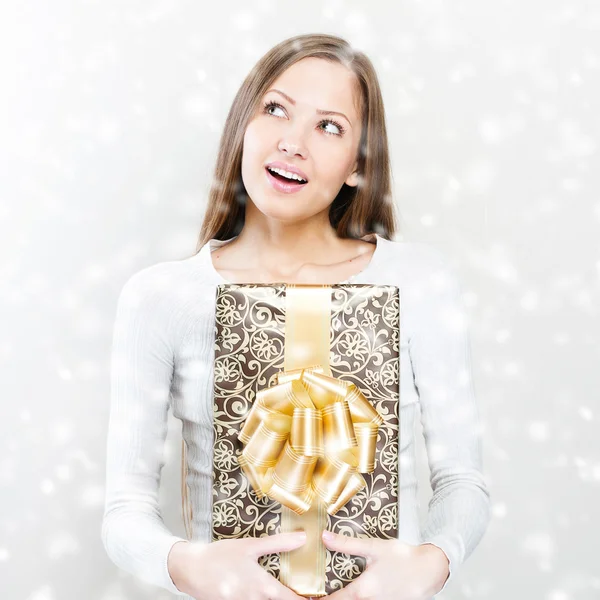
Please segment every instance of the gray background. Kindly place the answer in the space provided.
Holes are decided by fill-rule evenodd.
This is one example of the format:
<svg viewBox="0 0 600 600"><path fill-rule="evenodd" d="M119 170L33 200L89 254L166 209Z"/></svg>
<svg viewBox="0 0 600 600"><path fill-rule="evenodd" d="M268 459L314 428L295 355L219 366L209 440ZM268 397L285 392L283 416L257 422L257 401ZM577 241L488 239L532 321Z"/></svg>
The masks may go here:
<svg viewBox="0 0 600 600"><path fill-rule="evenodd" d="M380 76L388 119L394 175L394 194L402 216L402 239L430 242L446 252L458 270L471 323L474 379L485 427L484 462L492 497L492 522L480 545L458 573L443 598L572 600L600 598L598 559L600 463L598 377L600 230L598 119L600 76L600 2L575 0L346 2L231 2L212 5L197 2L57 0L50 2L3 2L0 17L1 104L0 311L4 318L0 343L2 410L0 417L0 582L3 600L157 600L171 596L118 570L105 555L99 536L104 497L104 456L109 404L109 355L117 295L128 276L144 266L193 254L208 191L219 135L235 91L256 60L278 41L301 32L327 32L341 35L369 54ZM167 525L182 536L179 493L180 423L171 417L161 500ZM423 443L420 437L421 514L431 494Z"/></svg>

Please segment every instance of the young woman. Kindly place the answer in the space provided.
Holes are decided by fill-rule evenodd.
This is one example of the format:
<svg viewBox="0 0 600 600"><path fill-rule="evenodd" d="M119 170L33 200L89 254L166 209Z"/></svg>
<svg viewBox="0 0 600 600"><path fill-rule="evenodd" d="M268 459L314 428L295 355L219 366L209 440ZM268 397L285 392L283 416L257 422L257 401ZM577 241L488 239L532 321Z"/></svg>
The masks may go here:
<svg viewBox="0 0 600 600"><path fill-rule="evenodd" d="M242 84L228 115L217 159L214 182L196 253L192 258L155 264L133 275L121 291L115 326L112 361L112 389L107 458L107 491L102 537L108 555L118 566L177 595L204 600L299 598L257 564L261 555L294 549L304 542L296 533L211 543L212 409L212 373L215 286L222 282L374 283L399 285L401 297L399 536L398 540L356 539L331 534L323 539L328 548L367 557L367 570L335 595L340 600L366 598L405 600L425 600L440 591L481 540L489 520L489 493L482 473L481 426L471 378L470 347L459 285L452 269L439 251L426 244L392 241L396 228L391 192L389 155L381 90L371 61L340 38L327 35L301 35L278 44L260 60ZM158 497L169 406L181 422L187 457L193 540L173 535L163 523ZM417 406L420 410L433 490L426 523L419 527L414 432Z"/></svg>

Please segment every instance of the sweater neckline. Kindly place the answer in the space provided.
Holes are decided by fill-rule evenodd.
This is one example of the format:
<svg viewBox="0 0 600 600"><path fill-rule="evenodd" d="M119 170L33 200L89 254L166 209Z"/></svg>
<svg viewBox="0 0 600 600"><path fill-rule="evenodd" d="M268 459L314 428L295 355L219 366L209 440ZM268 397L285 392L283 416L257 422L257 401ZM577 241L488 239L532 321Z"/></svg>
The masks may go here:
<svg viewBox="0 0 600 600"><path fill-rule="evenodd" d="M359 239L365 241L375 241L376 247L369 262L363 270L336 284L365 283L364 279L373 269L380 258L382 253L382 247L386 244L387 240L376 233L369 233ZM231 284L232 282L224 278L215 268L212 260L211 253L237 238L239 236L234 236L225 240L221 240L214 238L210 239L200 250L199 256L203 261L208 270L216 281L223 284Z"/></svg>

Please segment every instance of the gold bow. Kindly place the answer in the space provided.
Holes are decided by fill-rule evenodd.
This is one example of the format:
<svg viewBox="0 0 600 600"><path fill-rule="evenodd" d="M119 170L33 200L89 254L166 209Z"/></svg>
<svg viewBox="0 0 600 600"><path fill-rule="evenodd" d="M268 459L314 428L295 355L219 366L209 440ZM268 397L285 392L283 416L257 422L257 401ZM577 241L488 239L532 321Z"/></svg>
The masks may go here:
<svg viewBox="0 0 600 600"><path fill-rule="evenodd" d="M277 385L257 391L256 399L237 438L245 445L239 459L240 466L259 497L268 496L301 515L310 509L316 497L323 502L328 513L333 515L366 484L361 474L373 472L378 429L384 419L353 383L325 375L322 365L277 373Z"/></svg>

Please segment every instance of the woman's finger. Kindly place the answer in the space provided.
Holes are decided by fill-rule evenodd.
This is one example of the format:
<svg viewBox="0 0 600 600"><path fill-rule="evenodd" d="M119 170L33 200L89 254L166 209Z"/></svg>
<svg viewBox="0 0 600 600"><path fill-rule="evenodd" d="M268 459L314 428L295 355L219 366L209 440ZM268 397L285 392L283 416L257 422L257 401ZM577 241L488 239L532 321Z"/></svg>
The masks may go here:
<svg viewBox="0 0 600 600"><path fill-rule="evenodd" d="M373 542L373 538L357 538L343 535L339 535L325 529L322 538L328 549L352 555L367 557L372 557L375 550Z"/></svg>
<svg viewBox="0 0 600 600"><path fill-rule="evenodd" d="M268 600L306 600L306 598L298 595L292 590L284 585L265 571L266 576L262 585L262 588L265 594L265 598Z"/></svg>
<svg viewBox="0 0 600 600"><path fill-rule="evenodd" d="M278 553L292 550L301 546L306 542L306 535L303 531L299 532L282 533L255 538L251 539L251 553L258 558L260 556L273 553Z"/></svg>
<svg viewBox="0 0 600 600"><path fill-rule="evenodd" d="M358 584L358 578L341 589L334 592L334 593L327 595L327 600L355 600L361 597L361 595Z"/></svg>

